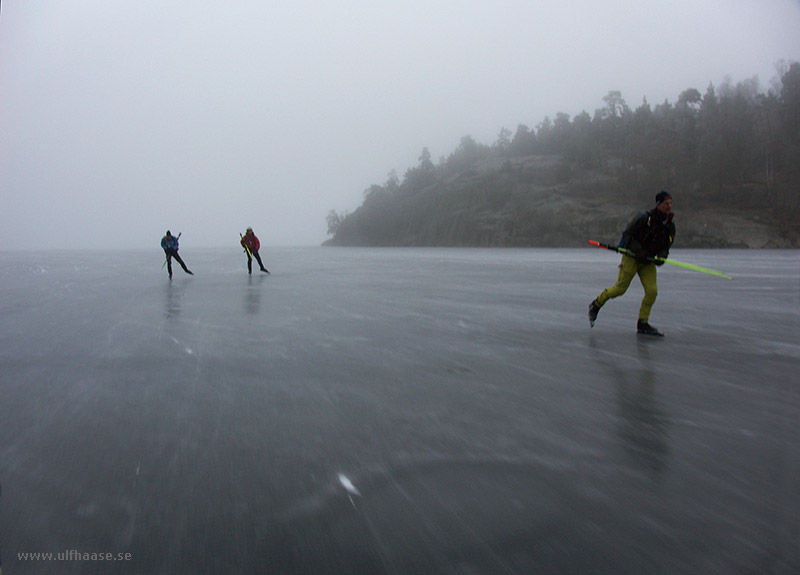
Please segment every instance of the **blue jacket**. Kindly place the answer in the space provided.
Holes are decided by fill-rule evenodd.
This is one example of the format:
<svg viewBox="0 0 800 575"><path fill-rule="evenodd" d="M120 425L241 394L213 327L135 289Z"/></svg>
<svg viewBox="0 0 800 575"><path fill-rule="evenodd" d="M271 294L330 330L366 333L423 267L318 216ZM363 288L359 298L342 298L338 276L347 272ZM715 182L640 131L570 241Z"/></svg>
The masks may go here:
<svg viewBox="0 0 800 575"><path fill-rule="evenodd" d="M175 235L168 238L165 234L161 241L161 246L165 251L170 250L177 251L179 247L178 239Z"/></svg>

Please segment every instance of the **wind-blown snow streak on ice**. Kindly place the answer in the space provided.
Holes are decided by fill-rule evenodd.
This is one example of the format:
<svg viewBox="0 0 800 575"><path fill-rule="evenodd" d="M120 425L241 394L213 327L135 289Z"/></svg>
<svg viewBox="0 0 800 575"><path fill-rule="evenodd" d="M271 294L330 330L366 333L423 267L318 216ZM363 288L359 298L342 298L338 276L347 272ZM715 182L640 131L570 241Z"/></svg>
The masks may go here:
<svg viewBox="0 0 800 575"><path fill-rule="evenodd" d="M351 480L342 473L338 474L338 478L341 484L347 492L354 495L361 496L361 494L357 488L353 484Z"/></svg>
<svg viewBox="0 0 800 575"><path fill-rule="evenodd" d="M169 336L172 341L177 345L182 348L185 353L191 355L193 354L193 350L187 346L181 343L178 339L173 336Z"/></svg>

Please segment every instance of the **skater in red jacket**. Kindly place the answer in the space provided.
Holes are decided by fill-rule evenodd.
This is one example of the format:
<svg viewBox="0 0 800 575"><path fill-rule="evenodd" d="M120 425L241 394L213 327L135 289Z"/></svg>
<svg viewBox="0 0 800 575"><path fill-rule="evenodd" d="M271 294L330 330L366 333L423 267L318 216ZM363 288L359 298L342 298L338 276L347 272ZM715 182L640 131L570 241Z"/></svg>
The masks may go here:
<svg viewBox="0 0 800 575"><path fill-rule="evenodd" d="M269 274L269 271L265 268L259 255L260 241L254 233L252 228L248 227L244 236L240 234L241 240L240 242L248 258L247 261L248 273L252 275L252 258L255 257L260 267L261 271Z"/></svg>

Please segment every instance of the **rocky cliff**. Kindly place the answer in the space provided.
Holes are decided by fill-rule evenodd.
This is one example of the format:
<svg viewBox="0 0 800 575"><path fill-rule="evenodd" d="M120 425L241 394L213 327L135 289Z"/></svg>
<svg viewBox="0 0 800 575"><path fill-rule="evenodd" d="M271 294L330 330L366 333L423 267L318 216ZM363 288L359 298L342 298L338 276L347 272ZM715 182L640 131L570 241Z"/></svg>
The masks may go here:
<svg viewBox="0 0 800 575"><path fill-rule="evenodd" d="M509 159L497 158L477 163L462 171L434 180L420 189L387 191L381 188L366 196L363 205L342 220L334 236L326 245L403 246L569 247L585 245L588 238L614 243L629 219L638 211L652 207L658 187L628 187L617 178L595 171L579 171L555 156L541 155ZM708 191L699 184L668 189L673 195L677 229L676 246L700 248L800 248L800 222L776 216L776 197L755 183ZM785 209L797 210L789 201Z"/></svg>

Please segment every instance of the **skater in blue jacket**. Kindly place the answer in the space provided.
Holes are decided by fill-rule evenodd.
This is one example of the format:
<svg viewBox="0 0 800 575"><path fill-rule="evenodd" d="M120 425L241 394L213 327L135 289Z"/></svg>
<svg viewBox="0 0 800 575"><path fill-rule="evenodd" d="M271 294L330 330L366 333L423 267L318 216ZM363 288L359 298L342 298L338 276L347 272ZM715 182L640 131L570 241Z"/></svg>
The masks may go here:
<svg viewBox="0 0 800 575"><path fill-rule="evenodd" d="M161 246L165 253L166 261L169 277L171 280L172 276L172 270L171 259L175 258L176 260L187 274L194 275L187 267L181 258L178 254L180 233L177 237L171 235L171 233L168 229L165 236L161 239Z"/></svg>

